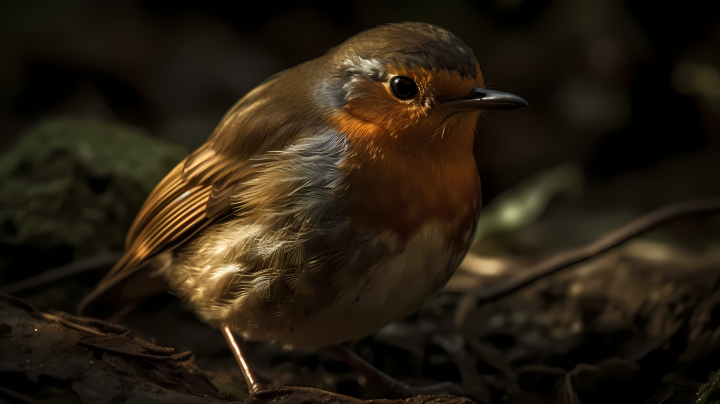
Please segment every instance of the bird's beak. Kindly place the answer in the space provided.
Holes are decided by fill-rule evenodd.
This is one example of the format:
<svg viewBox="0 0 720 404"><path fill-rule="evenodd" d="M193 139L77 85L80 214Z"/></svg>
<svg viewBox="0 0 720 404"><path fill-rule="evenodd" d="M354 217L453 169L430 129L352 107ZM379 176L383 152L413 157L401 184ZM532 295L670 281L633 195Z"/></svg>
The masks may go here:
<svg viewBox="0 0 720 404"><path fill-rule="evenodd" d="M449 107L459 111L496 110L512 109L530 105L522 98L509 93L490 90L478 87L471 91L471 98L447 102L439 105L441 107Z"/></svg>

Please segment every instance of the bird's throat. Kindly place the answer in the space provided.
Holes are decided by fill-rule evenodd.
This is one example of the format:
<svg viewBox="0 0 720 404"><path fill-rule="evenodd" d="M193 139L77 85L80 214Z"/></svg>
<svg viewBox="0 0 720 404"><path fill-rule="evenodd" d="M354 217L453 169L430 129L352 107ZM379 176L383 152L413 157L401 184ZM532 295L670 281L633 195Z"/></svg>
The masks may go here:
<svg viewBox="0 0 720 404"><path fill-rule="evenodd" d="M416 126L414 132L400 132L390 133L365 122L349 127L356 130L362 128L365 132L346 133L349 142L349 153L342 166L347 175L348 186L345 191L349 203L351 219L360 227L376 231L390 231L396 235L402 244L427 224L438 223L445 231L446 242L455 250L463 248L468 235L474 227L481 200L480 183L472 151L473 137L477 114L458 114L457 118L444 121L445 127L438 129L439 120L423 127Z"/></svg>

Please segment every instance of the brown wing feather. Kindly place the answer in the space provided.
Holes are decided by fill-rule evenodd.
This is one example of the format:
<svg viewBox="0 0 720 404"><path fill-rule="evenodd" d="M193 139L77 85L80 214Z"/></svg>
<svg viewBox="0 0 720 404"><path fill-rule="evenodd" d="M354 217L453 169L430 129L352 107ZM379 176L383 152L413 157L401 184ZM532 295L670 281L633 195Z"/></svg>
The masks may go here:
<svg viewBox="0 0 720 404"><path fill-rule="evenodd" d="M169 173L157 185L142 205L138 214L135 218L126 236L125 245L126 249L129 248L133 241L138 235L138 234L145 226L162 208L162 203L169 195L180 196L184 191L181 187L183 182L182 175L182 171L185 159Z"/></svg>
<svg viewBox="0 0 720 404"><path fill-rule="evenodd" d="M231 195L235 184L253 172L254 158L270 150L281 150L297 138L301 129L318 123L318 114L313 112L308 104L281 97L287 93L283 83L288 76L288 71L275 76L253 90L228 111L206 142L175 167L156 187L141 208L126 237L126 252L95 289L81 303L77 311L82 315L108 317L143 298L164 291L164 283L151 280L148 276L153 268L152 258L177 247L200 230L231 212ZM93 306L104 306L102 313Z"/></svg>

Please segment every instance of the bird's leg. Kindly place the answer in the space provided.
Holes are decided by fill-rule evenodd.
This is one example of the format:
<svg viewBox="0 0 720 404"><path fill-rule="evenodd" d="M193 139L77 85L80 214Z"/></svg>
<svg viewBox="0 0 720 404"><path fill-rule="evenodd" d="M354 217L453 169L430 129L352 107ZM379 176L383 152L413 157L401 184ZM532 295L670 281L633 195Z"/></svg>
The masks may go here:
<svg viewBox="0 0 720 404"><path fill-rule="evenodd" d="M263 390L265 386L261 383L255 373L251 370L247 361L232 333L228 327L223 327L221 331L242 371L247 383L248 391L251 395L256 393L261 390Z"/></svg>
<svg viewBox="0 0 720 404"><path fill-rule="evenodd" d="M367 382L377 387L383 395L391 394L398 398L406 398L426 394L462 394L461 388L449 382L440 383L427 386L410 386L403 382L397 380L376 368L348 348L339 344L330 345L329 349L339 358L347 363L366 378Z"/></svg>

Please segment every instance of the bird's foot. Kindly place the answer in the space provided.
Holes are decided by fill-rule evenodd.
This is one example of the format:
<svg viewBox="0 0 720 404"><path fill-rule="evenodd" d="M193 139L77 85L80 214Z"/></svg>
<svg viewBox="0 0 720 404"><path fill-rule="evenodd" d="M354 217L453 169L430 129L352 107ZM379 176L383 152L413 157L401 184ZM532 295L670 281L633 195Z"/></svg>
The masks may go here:
<svg viewBox="0 0 720 404"><path fill-rule="evenodd" d="M260 382L254 382L256 383L248 384L248 391L250 395L254 395L260 392L265 391L272 390L274 389L265 384Z"/></svg>

